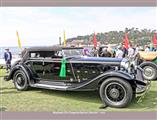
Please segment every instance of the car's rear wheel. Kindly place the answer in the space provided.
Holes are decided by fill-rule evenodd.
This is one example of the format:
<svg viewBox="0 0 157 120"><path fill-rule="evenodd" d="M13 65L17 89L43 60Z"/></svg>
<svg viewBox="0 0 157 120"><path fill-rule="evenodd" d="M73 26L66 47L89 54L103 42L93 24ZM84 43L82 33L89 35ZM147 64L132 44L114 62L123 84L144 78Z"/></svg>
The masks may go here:
<svg viewBox="0 0 157 120"><path fill-rule="evenodd" d="M113 77L111 78L109 78L105 80L104 81L101 85L100 87L100 91L99 91L101 99L102 99L103 103L111 107L113 107L120 108L125 107L132 101L133 95L133 91L131 86L130 83L122 79Z"/></svg>
<svg viewBox="0 0 157 120"><path fill-rule="evenodd" d="M17 70L14 75L13 77L13 81L15 86L17 90L23 91L28 89L29 85L28 84L28 80L26 74L21 70Z"/></svg>
<svg viewBox="0 0 157 120"><path fill-rule="evenodd" d="M144 79L149 80L155 80L157 77L157 65L153 64L155 63L150 62L146 62L144 63L143 63L139 66L143 69L143 73Z"/></svg>

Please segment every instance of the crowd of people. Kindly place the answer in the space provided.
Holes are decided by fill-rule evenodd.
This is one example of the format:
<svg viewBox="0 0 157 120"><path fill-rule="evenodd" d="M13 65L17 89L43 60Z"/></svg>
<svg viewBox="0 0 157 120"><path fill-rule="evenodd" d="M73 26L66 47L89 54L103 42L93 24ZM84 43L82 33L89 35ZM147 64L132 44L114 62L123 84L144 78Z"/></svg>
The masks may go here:
<svg viewBox="0 0 157 120"><path fill-rule="evenodd" d="M129 45L127 49L124 45L118 45L118 46L113 48L109 46L101 47L93 47L92 50L90 50L86 47L84 47L83 51L83 55L87 56L100 57L111 57L120 58L124 58L126 57L130 59L134 58L138 55L139 51L140 50L139 45L132 46L134 45L130 44ZM145 49L143 51L147 52L152 51L157 51L157 47L155 47L145 46Z"/></svg>

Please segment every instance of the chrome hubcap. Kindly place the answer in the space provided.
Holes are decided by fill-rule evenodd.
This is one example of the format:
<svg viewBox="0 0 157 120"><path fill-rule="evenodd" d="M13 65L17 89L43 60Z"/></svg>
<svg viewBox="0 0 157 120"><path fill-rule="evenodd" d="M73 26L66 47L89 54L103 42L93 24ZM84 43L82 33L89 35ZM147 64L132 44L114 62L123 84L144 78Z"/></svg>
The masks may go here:
<svg viewBox="0 0 157 120"><path fill-rule="evenodd" d="M110 93L109 93L111 97L115 99L119 97L119 90L114 88L112 89L111 89Z"/></svg>
<svg viewBox="0 0 157 120"><path fill-rule="evenodd" d="M22 80L21 77L18 77L17 79L17 83L20 84L21 84Z"/></svg>
<svg viewBox="0 0 157 120"><path fill-rule="evenodd" d="M151 67L148 66L144 68L144 74L149 77L151 77L154 73L154 69Z"/></svg>
<svg viewBox="0 0 157 120"><path fill-rule="evenodd" d="M114 102L119 102L123 101L126 95L126 92L124 87L122 87L124 86L116 82L112 82L108 84L105 88L104 93L109 101Z"/></svg>
<svg viewBox="0 0 157 120"><path fill-rule="evenodd" d="M25 85L25 80L22 74L21 75L20 73L16 75L16 83L19 87L23 87L24 83Z"/></svg>

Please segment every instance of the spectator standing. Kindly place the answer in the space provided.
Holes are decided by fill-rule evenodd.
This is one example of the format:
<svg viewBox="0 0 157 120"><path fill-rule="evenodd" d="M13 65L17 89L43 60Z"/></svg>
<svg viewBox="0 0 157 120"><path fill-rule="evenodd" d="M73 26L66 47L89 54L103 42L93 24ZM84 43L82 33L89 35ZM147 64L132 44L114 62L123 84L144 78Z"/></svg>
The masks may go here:
<svg viewBox="0 0 157 120"><path fill-rule="evenodd" d="M108 46L107 50L108 54L108 57L113 57L113 54L111 46Z"/></svg>
<svg viewBox="0 0 157 120"><path fill-rule="evenodd" d="M128 51L126 47L125 46L124 44L122 49L123 53L123 58L124 58L128 55Z"/></svg>
<svg viewBox="0 0 157 120"><path fill-rule="evenodd" d="M119 46L118 45L115 57L118 58L123 58L123 54L124 54L122 50L122 48L123 47Z"/></svg>
<svg viewBox="0 0 157 120"><path fill-rule="evenodd" d="M103 48L102 49L101 57L107 57L107 48L105 47Z"/></svg>
<svg viewBox="0 0 157 120"><path fill-rule="evenodd" d="M139 45L136 45L134 49L134 56L136 56L139 52Z"/></svg>
<svg viewBox="0 0 157 120"><path fill-rule="evenodd" d="M132 44L130 44L129 47L128 52L128 56L130 59L134 57L135 51L132 46Z"/></svg>
<svg viewBox="0 0 157 120"><path fill-rule="evenodd" d="M154 46L153 52L154 51L156 51L157 53L157 46Z"/></svg>
<svg viewBox="0 0 157 120"><path fill-rule="evenodd" d="M95 57L99 57L97 48L95 46L92 50L92 55Z"/></svg>
<svg viewBox="0 0 157 120"><path fill-rule="evenodd" d="M90 52L89 52L88 48L84 48L83 51L83 55L86 56L90 56Z"/></svg>
<svg viewBox="0 0 157 120"><path fill-rule="evenodd" d="M9 71L7 70L11 69L11 66L12 54L9 50L9 48L4 49L7 51L4 53L4 57L6 64L6 68L8 74Z"/></svg>
<svg viewBox="0 0 157 120"><path fill-rule="evenodd" d="M149 46L145 46L145 52L149 52L150 50Z"/></svg>

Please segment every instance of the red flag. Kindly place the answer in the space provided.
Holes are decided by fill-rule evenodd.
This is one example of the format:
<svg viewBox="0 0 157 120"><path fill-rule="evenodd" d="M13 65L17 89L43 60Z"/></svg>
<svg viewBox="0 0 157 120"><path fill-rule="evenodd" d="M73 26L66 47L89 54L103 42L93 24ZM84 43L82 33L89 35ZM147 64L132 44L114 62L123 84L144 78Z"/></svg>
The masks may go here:
<svg viewBox="0 0 157 120"><path fill-rule="evenodd" d="M94 47L97 47L97 41L95 32L94 31L94 36L93 41Z"/></svg>
<svg viewBox="0 0 157 120"><path fill-rule="evenodd" d="M157 42L156 33L154 33L154 38L153 43L155 48L157 46Z"/></svg>
<svg viewBox="0 0 157 120"><path fill-rule="evenodd" d="M130 48L129 47L129 42L128 35L129 34L125 33L125 37L123 41L123 44L126 49Z"/></svg>

